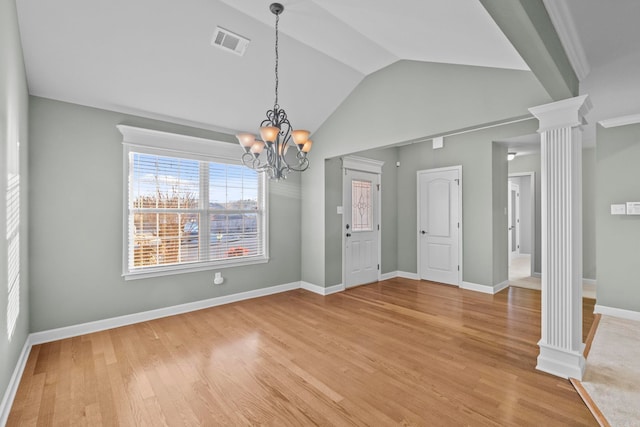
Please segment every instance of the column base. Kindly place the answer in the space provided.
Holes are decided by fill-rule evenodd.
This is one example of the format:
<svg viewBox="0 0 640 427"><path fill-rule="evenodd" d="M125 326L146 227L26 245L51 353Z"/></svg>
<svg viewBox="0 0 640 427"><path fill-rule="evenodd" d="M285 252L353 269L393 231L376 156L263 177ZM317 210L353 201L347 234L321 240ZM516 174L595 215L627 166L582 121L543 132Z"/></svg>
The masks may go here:
<svg viewBox="0 0 640 427"><path fill-rule="evenodd" d="M565 379L572 378L582 380L585 368L585 361L582 352L571 351L547 345L539 341L540 352L537 361L536 369Z"/></svg>

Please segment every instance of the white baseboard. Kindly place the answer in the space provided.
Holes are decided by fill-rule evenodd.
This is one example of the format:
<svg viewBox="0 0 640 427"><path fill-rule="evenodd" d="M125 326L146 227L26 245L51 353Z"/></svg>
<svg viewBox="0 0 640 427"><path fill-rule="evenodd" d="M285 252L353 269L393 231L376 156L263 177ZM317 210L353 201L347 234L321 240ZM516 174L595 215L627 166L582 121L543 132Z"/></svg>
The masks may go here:
<svg viewBox="0 0 640 427"><path fill-rule="evenodd" d="M380 280L387 280L392 279L399 276L397 271L391 271L393 272L384 273L380 275Z"/></svg>
<svg viewBox="0 0 640 427"><path fill-rule="evenodd" d="M493 286L493 293L495 294L509 287L509 281L507 280L503 281L503 282Z"/></svg>
<svg viewBox="0 0 640 427"><path fill-rule="evenodd" d="M345 290L345 286L342 284L337 284L339 285L335 285L325 288L324 294L325 296L328 295L335 293L341 292Z"/></svg>
<svg viewBox="0 0 640 427"><path fill-rule="evenodd" d="M274 286L266 288L198 301L127 315L111 318L34 333L30 335L32 345L44 343L110 329L165 317L189 312L244 300L283 292L301 288L300 282L292 282L292 283Z"/></svg>
<svg viewBox="0 0 640 427"><path fill-rule="evenodd" d="M396 277L404 278L414 280L420 280L420 278L417 273L413 273L401 271L398 271L394 273L396 273Z"/></svg>
<svg viewBox="0 0 640 427"><path fill-rule="evenodd" d="M345 290L344 284L340 284L327 287L324 287L307 282L301 280L300 284L300 288L304 289L317 294L324 296L343 291Z"/></svg>
<svg viewBox="0 0 640 427"><path fill-rule="evenodd" d="M598 313L615 317L631 320L640 321L640 312L635 311L604 306L596 304L594 308L594 313Z"/></svg>
<svg viewBox="0 0 640 427"><path fill-rule="evenodd" d="M596 281L592 279L583 279L583 297L594 299L596 299Z"/></svg>
<svg viewBox="0 0 640 427"><path fill-rule="evenodd" d="M470 282L463 281L459 288L488 294L495 294L500 291L504 289L509 285L508 281L505 281L499 284L493 286L487 285L483 285Z"/></svg>
<svg viewBox="0 0 640 427"><path fill-rule="evenodd" d="M18 389L19 384L21 379L32 347L31 336L28 336L24 344L22 351L20 355L1 402L0 403L0 426L5 426L7 422L10 411Z"/></svg>

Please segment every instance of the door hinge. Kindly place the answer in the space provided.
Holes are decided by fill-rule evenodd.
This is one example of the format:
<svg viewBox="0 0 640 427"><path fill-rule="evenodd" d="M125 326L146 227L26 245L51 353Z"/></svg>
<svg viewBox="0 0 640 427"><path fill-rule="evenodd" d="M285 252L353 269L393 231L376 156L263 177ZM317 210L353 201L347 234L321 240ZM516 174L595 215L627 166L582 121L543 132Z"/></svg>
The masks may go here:
<svg viewBox="0 0 640 427"><path fill-rule="evenodd" d="M460 184L460 180L458 179L454 179L459 187Z"/></svg>
<svg viewBox="0 0 640 427"><path fill-rule="evenodd" d="M377 184L377 190L380 191L380 184Z"/></svg>
<svg viewBox="0 0 640 427"><path fill-rule="evenodd" d="M380 226L378 223L377 228L378 232L380 230Z"/></svg>
<svg viewBox="0 0 640 427"><path fill-rule="evenodd" d="M458 221L457 226L459 228L460 228L460 224Z"/></svg>
<svg viewBox="0 0 640 427"><path fill-rule="evenodd" d="M380 270L380 264L377 264L377 269Z"/></svg>
<svg viewBox="0 0 640 427"><path fill-rule="evenodd" d="M459 271L460 271L460 267L458 264L457 269Z"/></svg>

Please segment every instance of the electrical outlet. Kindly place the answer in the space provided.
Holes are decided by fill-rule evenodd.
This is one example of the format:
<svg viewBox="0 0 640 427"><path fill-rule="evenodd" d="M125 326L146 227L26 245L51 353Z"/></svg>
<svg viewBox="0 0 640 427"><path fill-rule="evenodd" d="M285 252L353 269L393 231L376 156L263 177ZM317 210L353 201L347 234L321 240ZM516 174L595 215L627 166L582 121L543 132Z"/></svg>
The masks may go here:
<svg viewBox="0 0 640 427"><path fill-rule="evenodd" d="M221 273L220 272L216 272L215 274L213 283L216 285L220 285L223 284L224 280Z"/></svg>

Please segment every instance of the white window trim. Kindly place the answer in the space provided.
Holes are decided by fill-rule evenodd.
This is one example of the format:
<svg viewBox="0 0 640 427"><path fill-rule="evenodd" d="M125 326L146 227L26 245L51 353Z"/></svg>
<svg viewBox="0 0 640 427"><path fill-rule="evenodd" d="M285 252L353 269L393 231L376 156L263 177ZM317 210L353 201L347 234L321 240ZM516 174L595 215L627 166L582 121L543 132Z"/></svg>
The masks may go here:
<svg viewBox="0 0 640 427"><path fill-rule="evenodd" d="M229 259L152 267L148 270L136 271L128 271L129 227L128 197L129 193L129 155L130 151L166 155L174 155L187 154L191 158L198 160L234 164L241 164L240 158L242 153L235 144L213 140L124 125L116 126L123 136L123 220L122 275L126 280L130 280L179 274L184 273L211 270L266 263L269 261L269 193L268 180L265 176L262 180L262 196L264 200L264 255L234 260Z"/></svg>

